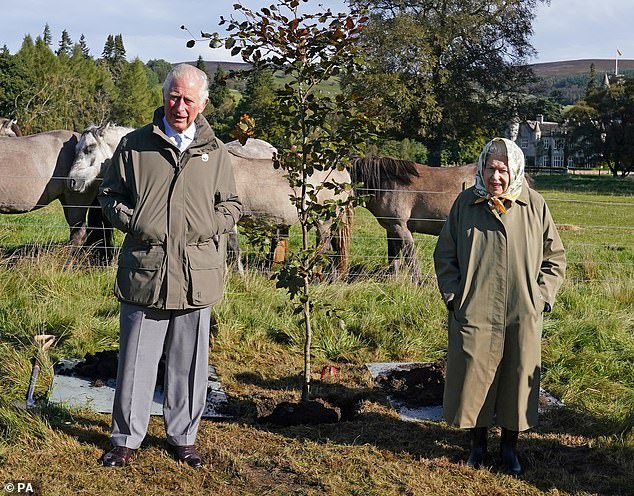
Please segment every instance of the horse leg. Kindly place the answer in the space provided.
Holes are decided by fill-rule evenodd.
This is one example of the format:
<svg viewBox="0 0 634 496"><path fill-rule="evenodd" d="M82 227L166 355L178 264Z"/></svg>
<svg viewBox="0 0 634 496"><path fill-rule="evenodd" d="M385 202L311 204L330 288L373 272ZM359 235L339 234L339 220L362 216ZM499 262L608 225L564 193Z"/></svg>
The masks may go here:
<svg viewBox="0 0 634 496"><path fill-rule="evenodd" d="M415 282L421 282L421 273L417 258L413 236L409 229L403 227L404 232L402 234L403 243L402 252L404 260L408 267Z"/></svg>
<svg viewBox="0 0 634 496"><path fill-rule="evenodd" d="M104 216L96 196L88 210L87 221L87 234L85 244L88 248L90 254L94 256L94 262L98 265L109 265L114 257L113 234L113 226Z"/></svg>
<svg viewBox="0 0 634 496"><path fill-rule="evenodd" d="M315 224L316 232L316 252L321 255L329 251L332 251L333 243L332 226L333 222L330 220L323 222L318 222ZM328 277L330 280L337 278L337 267L336 254L334 257L330 257L329 269L331 273ZM324 277L324 267L319 266L315 273L315 278L322 281Z"/></svg>
<svg viewBox="0 0 634 496"><path fill-rule="evenodd" d="M281 263L285 261L288 248L289 227L286 226L276 228L276 234L272 237L269 255L269 264L274 264Z"/></svg>
<svg viewBox="0 0 634 496"><path fill-rule="evenodd" d="M400 263L400 254L402 250L403 246L403 241L397 233L391 230L387 230L388 259L388 269L390 274L396 274L398 271Z"/></svg>
<svg viewBox="0 0 634 496"><path fill-rule="evenodd" d="M404 225L397 224L393 229L388 231L388 258L390 261L390 271L395 274L398 267L399 259L398 255L401 251L405 263L409 269L413 277L416 281L420 281L421 276L416 254L415 249L413 236L410 230Z"/></svg>
<svg viewBox="0 0 634 496"><path fill-rule="evenodd" d="M241 259L238 236L237 225L232 228L232 230L228 233L227 242L227 261L229 265L235 262L238 272L242 277L244 274L244 268Z"/></svg>
<svg viewBox="0 0 634 496"><path fill-rule="evenodd" d="M87 234L86 216L87 208L86 206L76 206L63 201L64 216L70 228L70 244L74 249L73 251L82 246L86 238Z"/></svg>

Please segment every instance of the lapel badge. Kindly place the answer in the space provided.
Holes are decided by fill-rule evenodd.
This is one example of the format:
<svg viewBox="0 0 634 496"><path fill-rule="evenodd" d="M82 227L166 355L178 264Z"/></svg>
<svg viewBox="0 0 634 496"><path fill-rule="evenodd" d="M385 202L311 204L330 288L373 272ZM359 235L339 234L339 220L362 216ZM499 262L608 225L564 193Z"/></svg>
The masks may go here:
<svg viewBox="0 0 634 496"><path fill-rule="evenodd" d="M209 160L209 156L208 153L203 153L201 157L203 162L207 162Z"/></svg>

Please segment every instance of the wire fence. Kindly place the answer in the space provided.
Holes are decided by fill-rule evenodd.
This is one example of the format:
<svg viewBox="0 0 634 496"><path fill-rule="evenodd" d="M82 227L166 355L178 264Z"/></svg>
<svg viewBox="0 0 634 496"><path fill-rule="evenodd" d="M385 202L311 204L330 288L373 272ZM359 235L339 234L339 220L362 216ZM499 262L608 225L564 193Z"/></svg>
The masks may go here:
<svg viewBox="0 0 634 496"><path fill-rule="evenodd" d="M585 281L617 282L634 279L634 197L621 196L608 199L573 199L544 195L558 225L568 254L569 272L573 278ZM8 215L0 216L0 258L27 257L31 254L59 248L67 244L69 230L57 202L41 210L36 209L47 205L0 202L0 213L19 211L27 206L33 212L16 216ZM379 223L391 223L398 219L394 217L373 215L364 208L357 208L352 235L352 246L349 260L352 273L357 276L387 277L387 241L398 241L398 237L389 237ZM430 261L436 237L414 233L413 238L417 259L422 265L423 279L433 278L433 268ZM246 266L268 271L266 267L266 255L261 248L248 243L246 236L240 235L240 258ZM287 237L291 251L301 245L301 235L298 229L291 229ZM410 217L407 224L412 226L418 223L443 223L442 219L423 217ZM115 240L111 246L102 246L98 249L112 250L115 254L114 265L121 240L121 234L109 237ZM100 209L96 204L86 205L67 205L75 208ZM89 251L90 247L75 247L74 254L80 254ZM443 191L416 191L417 194L447 194ZM247 212L248 216L257 217L268 212ZM404 190L394 189L386 190L382 189L373 191L397 193ZM21 176L24 180L34 180L42 178ZM407 267L408 260L402 259L401 265ZM342 257L337 253L332 253L332 258ZM53 177L58 180L66 180L66 177Z"/></svg>

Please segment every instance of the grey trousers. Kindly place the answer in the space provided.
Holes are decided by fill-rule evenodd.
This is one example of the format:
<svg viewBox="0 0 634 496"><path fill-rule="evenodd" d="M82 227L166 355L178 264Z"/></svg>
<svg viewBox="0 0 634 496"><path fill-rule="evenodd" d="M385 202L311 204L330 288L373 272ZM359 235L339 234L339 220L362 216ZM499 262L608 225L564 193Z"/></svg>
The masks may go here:
<svg viewBox="0 0 634 496"><path fill-rule="evenodd" d="M200 421L205 406L208 374L208 352L211 308L191 310L160 310L123 303L120 308L120 344L117 380L113 407L112 426L110 438L113 446L123 446L136 449L140 446L148 427L159 362L164 350L166 355L163 412L165 428L168 443L179 446L194 444Z"/></svg>

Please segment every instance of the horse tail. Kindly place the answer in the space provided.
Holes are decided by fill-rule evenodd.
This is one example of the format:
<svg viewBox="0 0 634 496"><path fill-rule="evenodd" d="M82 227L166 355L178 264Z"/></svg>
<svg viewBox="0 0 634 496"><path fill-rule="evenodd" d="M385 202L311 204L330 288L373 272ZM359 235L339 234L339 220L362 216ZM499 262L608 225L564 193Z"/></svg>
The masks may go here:
<svg viewBox="0 0 634 496"><path fill-rule="evenodd" d="M362 195L375 196L381 189L381 184L382 180L381 175L381 170L378 164L378 157L371 156L369 157L358 157L352 160L350 171L351 178L353 183L362 183L358 188L358 193Z"/></svg>
<svg viewBox="0 0 634 496"><path fill-rule="evenodd" d="M352 229L354 214L354 207L348 203L340 215L340 221L333 237L333 246L337 255L335 265L335 269L339 277L347 275L349 267L349 263L352 241Z"/></svg>

